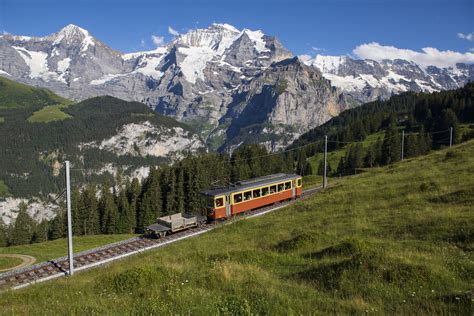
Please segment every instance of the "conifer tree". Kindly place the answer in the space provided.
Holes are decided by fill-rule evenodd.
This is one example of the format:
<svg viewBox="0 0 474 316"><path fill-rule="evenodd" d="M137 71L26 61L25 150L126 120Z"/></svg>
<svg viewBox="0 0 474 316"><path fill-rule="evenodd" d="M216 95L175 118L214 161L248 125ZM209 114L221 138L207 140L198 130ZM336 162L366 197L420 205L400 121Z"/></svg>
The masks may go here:
<svg viewBox="0 0 474 316"><path fill-rule="evenodd" d="M19 211L11 232L10 241L10 245L18 245L27 244L31 243L34 231L36 226L34 221L27 212L27 206L24 202L19 205Z"/></svg>
<svg viewBox="0 0 474 316"><path fill-rule="evenodd" d="M374 146L375 162L375 166L379 166L382 165L382 154L383 140L380 138L378 138Z"/></svg>
<svg viewBox="0 0 474 316"><path fill-rule="evenodd" d="M147 226L155 222L157 217L160 217L162 214L162 207L161 192L159 171L155 168L151 168L150 173L147 179L144 184L142 192L143 192L140 200L139 211L137 214L137 226L136 231L139 233L143 233Z"/></svg>
<svg viewBox="0 0 474 316"><path fill-rule="evenodd" d="M342 176L346 174L346 164L345 160L343 156L341 156L341 157L338 164L337 171L337 176Z"/></svg>
<svg viewBox="0 0 474 316"><path fill-rule="evenodd" d="M404 153L405 157L409 158L410 157L414 157L418 156L421 152L420 151L421 148L420 143L420 138L424 137L423 136L410 134L412 135L410 135L406 136L405 141L405 146Z"/></svg>
<svg viewBox="0 0 474 316"><path fill-rule="evenodd" d="M140 195L141 189L139 181L137 178L134 178L131 183L127 191L128 192L129 206L129 222L132 228L131 232L136 229L137 224L137 220L138 204L138 200Z"/></svg>
<svg viewBox="0 0 474 316"><path fill-rule="evenodd" d="M201 211L201 198L200 193L202 189L200 178L201 169L197 160L193 160L188 175L185 180L185 189L187 197L186 202L186 210L190 212L197 213Z"/></svg>
<svg viewBox="0 0 474 316"><path fill-rule="evenodd" d="M114 234L117 230L118 212L114 197L112 193L110 192L108 183L106 182L101 189L101 197L99 201L100 226L102 234Z"/></svg>
<svg viewBox="0 0 474 316"><path fill-rule="evenodd" d="M78 188L76 188L72 191L71 198L71 205L72 223L73 235L84 235L82 227L83 223L81 216L82 208L81 210L80 200L81 196L80 192Z"/></svg>
<svg viewBox="0 0 474 316"><path fill-rule="evenodd" d="M306 158L307 160L306 154L304 150L299 150L298 153L298 161L296 167L296 173L300 175L302 175L306 164Z"/></svg>
<svg viewBox="0 0 474 316"><path fill-rule="evenodd" d="M2 219L0 217L0 247L6 247L8 243L7 234L7 230L5 225Z"/></svg>
<svg viewBox="0 0 474 316"><path fill-rule="evenodd" d="M122 189L119 193L117 199L118 212L117 233L130 233L131 229L132 229L132 225L130 222L130 207L126 193L124 189Z"/></svg>
<svg viewBox="0 0 474 316"><path fill-rule="evenodd" d="M51 222L48 234L48 238L49 240L53 240L61 238L63 238L66 234L65 218L66 218L65 214L65 210L61 209L59 210L58 210L56 215L52 221Z"/></svg>
<svg viewBox="0 0 474 316"><path fill-rule="evenodd" d="M356 143L358 144L350 146L346 154L346 166L347 164L346 171L347 169L351 173L357 169L362 167L363 165L364 151L361 143Z"/></svg>
<svg viewBox="0 0 474 316"><path fill-rule="evenodd" d="M178 173L176 185L176 197L177 201L176 204L177 208L176 212L180 212L181 213L185 212L185 204L184 183L184 171L182 166L179 166L178 170L177 171Z"/></svg>
<svg viewBox="0 0 474 316"><path fill-rule="evenodd" d="M164 189L162 192L165 201L164 208L165 212L163 213L167 215L173 214L177 212L177 205L176 182L176 178L174 169L166 169L163 173L163 182L162 186Z"/></svg>
<svg viewBox="0 0 474 316"><path fill-rule="evenodd" d="M304 176L308 175L311 175L312 173L312 168L311 164L307 161L306 160L305 165L303 170L303 174Z"/></svg>
<svg viewBox="0 0 474 316"><path fill-rule="evenodd" d="M382 164L390 164L400 160L400 139L398 131L397 131L395 123L391 122L386 130L384 139L382 147Z"/></svg>
<svg viewBox="0 0 474 316"><path fill-rule="evenodd" d="M453 130L453 144L458 143L460 139L459 125L459 121L457 116L451 108L447 108L441 112L440 116L437 120L435 124L435 131L446 131L446 133L438 133L433 135L434 140L440 143L449 144L449 130L452 126Z"/></svg>
<svg viewBox="0 0 474 316"><path fill-rule="evenodd" d="M373 144L368 147L366 154L364 158L364 166L367 167L373 167L375 166L377 162L376 151L376 144Z"/></svg>
<svg viewBox="0 0 474 316"><path fill-rule="evenodd" d="M81 200L80 207L84 214L82 218L82 223L83 231L85 235L92 235L100 233L100 219L98 207L98 202L96 196L96 188L92 185L88 185L84 190L81 195Z"/></svg>
<svg viewBox="0 0 474 316"><path fill-rule="evenodd" d="M43 242L48 240L49 223L47 220L43 220L38 224L36 225L32 240L32 242L37 243Z"/></svg>

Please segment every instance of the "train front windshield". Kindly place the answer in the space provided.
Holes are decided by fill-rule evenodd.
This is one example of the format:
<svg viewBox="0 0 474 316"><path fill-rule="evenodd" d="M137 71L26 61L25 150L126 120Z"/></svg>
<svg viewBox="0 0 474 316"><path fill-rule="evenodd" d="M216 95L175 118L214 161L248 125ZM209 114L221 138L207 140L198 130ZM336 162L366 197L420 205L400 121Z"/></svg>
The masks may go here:
<svg viewBox="0 0 474 316"><path fill-rule="evenodd" d="M214 209L214 196L205 196L206 210L208 215L211 215L213 213Z"/></svg>

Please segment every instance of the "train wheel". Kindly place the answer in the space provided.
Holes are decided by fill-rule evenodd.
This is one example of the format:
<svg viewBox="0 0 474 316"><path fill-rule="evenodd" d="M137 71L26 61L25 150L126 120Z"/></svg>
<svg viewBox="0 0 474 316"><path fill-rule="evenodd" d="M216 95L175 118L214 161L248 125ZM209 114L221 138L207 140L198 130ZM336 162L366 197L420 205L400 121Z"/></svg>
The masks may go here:
<svg viewBox="0 0 474 316"><path fill-rule="evenodd" d="M165 237L166 233L167 232L159 232L159 237L161 238Z"/></svg>

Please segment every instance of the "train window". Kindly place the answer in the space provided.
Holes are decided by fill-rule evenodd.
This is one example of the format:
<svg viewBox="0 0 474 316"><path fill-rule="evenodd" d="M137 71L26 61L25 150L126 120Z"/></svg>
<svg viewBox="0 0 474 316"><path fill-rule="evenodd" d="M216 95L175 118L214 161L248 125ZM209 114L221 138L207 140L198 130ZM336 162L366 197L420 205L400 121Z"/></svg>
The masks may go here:
<svg viewBox="0 0 474 316"><path fill-rule="evenodd" d="M240 203L242 200L242 193L237 193L239 194L234 194L234 203Z"/></svg>
<svg viewBox="0 0 474 316"><path fill-rule="evenodd" d="M252 197L252 193L251 191L247 191L245 192L244 193L244 201L250 200Z"/></svg>
<svg viewBox="0 0 474 316"><path fill-rule="evenodd" d="M302 179L300 178L298 179L297 180L297 187L301 187L302 185Z"/></svg>
<svg viewBox="0 0 474 316"><path fill-rule="evenodd" d="M268 195L269 193L269 187L265 187L261 189L261 195L264 196Z"/></svg>
<svg viewBox="0 0 474 316"><path fill-rule="evenodd" d="M253 190L253 198L257 198L260 197L260 189L257 189Z"/></svg>
<svg viewBox="0 0 474 316"><path fill-rule="evenodd" d="M271 187L270 185L270 194L276 193L276 185L272 185Z"/></svg>
<svg viewBox="0 0 474 316"><path fill-rule="evenodd" d="M287 181L289 182L285 182L285 190L290 190L291 188L291 181Z"/></svg>
<svg viewBox="0 0 474 316"><path fill-rule="evenodd" d="M279 192L283 191L284 187L284 184L282 183L280 184L278 184L278 192Z"/></svg>
<svg viewBox="0 0 474 316"><path fill-rule="evenodd" d="M224 204L224 198L222 197L218 198L215 201L215 207L218 208L223 206Z"/></svg>

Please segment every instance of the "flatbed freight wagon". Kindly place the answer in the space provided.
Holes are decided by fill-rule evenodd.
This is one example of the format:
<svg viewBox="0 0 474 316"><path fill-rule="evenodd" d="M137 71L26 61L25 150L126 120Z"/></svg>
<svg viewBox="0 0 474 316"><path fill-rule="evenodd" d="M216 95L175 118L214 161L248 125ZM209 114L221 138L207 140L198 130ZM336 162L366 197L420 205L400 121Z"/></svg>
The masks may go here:
<svg viewBox="0 0 474 316"><path fill-rule="evenodd" d="M163 237L168 234L184 230L190 228L198 227L206 222L207 218L204 216L188 214L189 213L177 213L170 215L161 217L157 219L157 222L147 227L147 232L158 237Z"/></svg>

